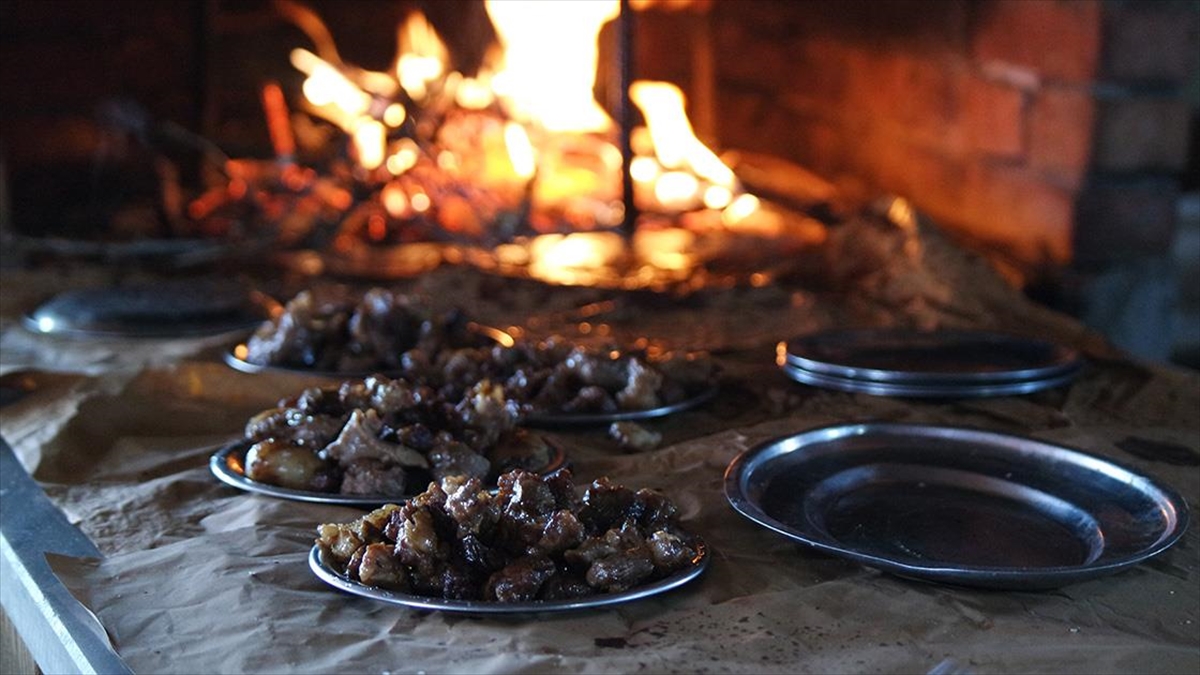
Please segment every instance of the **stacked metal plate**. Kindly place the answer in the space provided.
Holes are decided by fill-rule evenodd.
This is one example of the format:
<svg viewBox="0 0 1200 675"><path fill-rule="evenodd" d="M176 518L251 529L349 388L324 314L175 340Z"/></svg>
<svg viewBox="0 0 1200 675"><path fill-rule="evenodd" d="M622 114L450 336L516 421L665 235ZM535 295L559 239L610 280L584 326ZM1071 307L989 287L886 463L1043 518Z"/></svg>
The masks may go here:
<svg viewBox="0 0 1200 675"><path fill-rule="evenodd" d="M1067 384L1077 376L1084 362L1077 350L1049 341L1031 337L985 331L959 330L920 331L912 329L838 329L802 336L779 344L777 361L787 376L807 385L850 392L903 397L976 397L1026 394Z"/></svg>

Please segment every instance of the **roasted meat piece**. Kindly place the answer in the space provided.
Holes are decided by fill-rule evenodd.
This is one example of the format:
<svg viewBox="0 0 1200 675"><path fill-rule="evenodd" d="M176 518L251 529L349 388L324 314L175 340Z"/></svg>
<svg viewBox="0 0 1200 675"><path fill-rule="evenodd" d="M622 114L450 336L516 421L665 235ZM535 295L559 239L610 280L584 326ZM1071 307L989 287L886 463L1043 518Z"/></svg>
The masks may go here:
<svg viewBox="0 0 1200 675"><path fill-rule="evenodd" d="M407 591L409 586L407 570L395 555L394 547L381 543L373 543L365 546L364 551L358 566L357 576L360 581L365 584L392 590Z"/></svg>
<svg viewBox="0 0 1200 675"><path fill-rule="evenodd" d="M542 587L557 571L557 567L553 560L543 554L536 553L515 560L491 576L487 583L484 594L485 599L503 602L528 602L536 599Z"/></svg>
<svg viewBox="0 0 1200 675"><path fill-rule="evenodd" d="M477 478L451 477L434 484L403 506L387 506L348 524L326 524L319 527L317 543L334 569L362 583L426 596L505 602L537 602L624 591L671 575L696 563L702 543L678 527L671 501L649 490L632 491L603 479L594 482L582 499L577 496L569 471L562 470L543 477L515 469L500 476L495 494L487 492Z"/></svg>
<svg viewBox="0 0 1200 675"><path fill-rule="evenodd" d="M247 342L246 360L252 364L347 373L388 372L399 370L408 351L420 348L431 360L440 351L479 346L488 341L468 329L469 323L460 311L435 312L425 300L376 287L360 293L346 287L327 287L301 292L287 302L279 316L261 325Z"/></svg>
<svg viewBox="0 0 1200 675"><path fill-rule="evenodd" d="M254 446L251 479L291 488L361 495L404 496L407 488L456 476L487 479L514 465L533 470L545 467L551 459L551 448L516 425L520 414L517 404L507 398L503 387L484 380L465 390L460 400L448 400L429 386L381 376L372 376L331 387L311 388L253 417L245 427L245 439ZM500 459L498 464L489 459L492 453Z"/></svg>
<svg viewBox="0 0 1200 675"><path fill-rule="evenodd" d="M426 383L453 398L463 397L465 391L483 381L503 383L507 397L530 411L542 413L613 413L625 410L645 410L682 401L715 384L717 369L711 360L701 355L665 354L623 350L613 346L582 346L556 336L539 342L521 341L511 347L495 346L485 348L444 351L437 355L423 353L418 349L409 352L404 363L406 376Z"/></svg>
<svg viewBox="0 0 1200 675"><path fill-rule="evenodd" d="M320 458L309 448L271 439L252 444L246 453L245 470L246 476L253 480L298 490L325 492L330 491L337 481L338 471L336 465Z"/></svg>
<svg viewBox="0 0 1200 675"><path fill-rule="evenodd" d="M344 463L343 476L340 486L340 493L348 495L404 495L408 484L408 474L402 466L389 464L385 461L369 458L363 458Z"/></svg>

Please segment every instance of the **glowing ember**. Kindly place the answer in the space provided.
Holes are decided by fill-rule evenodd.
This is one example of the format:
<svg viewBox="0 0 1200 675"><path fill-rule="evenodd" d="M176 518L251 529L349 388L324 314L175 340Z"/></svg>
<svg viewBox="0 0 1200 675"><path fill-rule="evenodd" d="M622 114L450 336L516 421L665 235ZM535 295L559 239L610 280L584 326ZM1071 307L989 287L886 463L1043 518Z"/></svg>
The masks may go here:
<svg viewBox="0 0 1200 675"><path fill-rule="evenodd" d="M625 251L624 239L614 233L592 232L578 232L567 235L554 234L541 236L534 239L530 249L530 271L535 277L554 282L568 284L593 284L597 282L597 276L614 267Z"/></svg>

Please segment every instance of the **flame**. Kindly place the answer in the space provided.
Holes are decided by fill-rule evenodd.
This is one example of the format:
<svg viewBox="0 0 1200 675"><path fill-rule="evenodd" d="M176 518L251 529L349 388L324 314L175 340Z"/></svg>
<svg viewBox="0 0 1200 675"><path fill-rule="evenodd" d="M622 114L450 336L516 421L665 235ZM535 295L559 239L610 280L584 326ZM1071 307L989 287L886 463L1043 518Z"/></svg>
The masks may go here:
<svg viewBox="0 0 1200 675"><path fill-rule="evenodd" d="M758 198L750 194L742 194L729 205L722 213L722 221L728 226L733 226L745 220L755 213L760 208L760 202Z"/></svg>
<svg viewBox="0 0 1200 675"><path fill-rule="evenodd" d="M394 103L387 106L383 115L383 121L389 126L395 128L400 127L407 118L407 112L403 105L398 103Z"/></svg>
<svg viewBox="0 0 1200 675"><path fill-rule="evenodd" d="M377 168L383 164L385 159L386 130L383 124L370 118L361 118L354 127L353 140L359 164L369 170Z"/></svg>
<svg viewBox="0 0 1200 675"><path fill-rule="evenodd" d="M486 70L474 78L462 78L456 85L454 89L455 95L455 102L461 107L468 110L483 110L492 104L495 99L492 87L492 75Z"/></svg>
<svg viewBox="0 0 1200 675"><path fill-rule="evenodd" d="M422 13L412 12L397 32L399 52L389 73L370 72L299 49L291 53L292 64L307 75L303 87L308 111L332 122L348 134L353 156L365 171L340 172L353 183L338 188L348 210L352 187L376 189L372 213L354 220L368 239L379 242L407 241L407 233L392 238L390 227L441 227L445 232L479 238L492 223L511 242L482 253L477 264L513 268L549 282L645 288L669 282L705 283L706 262L714 259L713 230L766 238L786 235L791 222L744 190L731 169L695 136L680 87L664 82L637 81L630 88L630 97L643 113L647 126L632 129L634 198L643 216L631 240L611 230L622 222L621 182L622 156L616 145L613 122L594 100L600 27L620 14L620 0L484 0L500 43L473 78L450 70L447 48ZM709 0L646 0L702 10ZM444 252L447 263L470 255L452 247ZM904 223L904 204L893 204L890 215ZM513 239L523 226L542 235ZM769 283L769 277L758 273L755 284Z"/></svg>
<svg viewBox="0 0 1200 675"><path fill-rule="evenodd" d="M486 8L504 50L503 65L493 77L493 88L507 104L514 118L537 123L550 132L598 132L611 128L612 121L595 101L593 90L599 55L598 36L604 23L618 16L620 9L619 0L598 0L583 2L568 0L486 0Z"/></svg>
<svg viewBox="0 0 1200 675"><path fill-rule="evenodd" d="M394 69L401 87L415 100L421 100L427 97L429 84L444 75L448 59L446 47L424 15L418 11L410 14L398 31L398 56Z"/></svg>
<svg viewBox="0 0 1200 675"><path fill-rule="evenodd" d="M675 85L664 82L635 81L630 88L630 95L645 116L656 156L661 164L668 169L688 168L698 176L713 184L732 189L736 183L734 173L708 148L695 135L685 110L685 100L681 90Z"/></svg>
<svg viewBox="0 0 1200 675"><path fill-rule="evenodd" d="M405 191L401 185L395 182L390 182L381 190L381 200L386 211L394 218L399 218L405 216L409 209L409 200Z"/></svg>
<svg viewBox="0 0 1200 675"><path fill-rule="evenodd" d="M416 143L410 139L405 138L397 142L393 150L393 154L386 159L386 168L393 175L398 176L403 174L416 165L419 158L419 149Z"/></svg>
<svg viewBox="0 0 1200 675"><path fill-rule="evenodd" d="M654 186L654 196L662 206L670 210L682 211L692 208L697 204L700 194L700 183L694 175L683 171L669 171L660 176Z"/></svg>
<svg viewBox="0 0 1200 675"><path fill-rule="evenodd" d="M518 177L527 180L532 179L536 171L536 161L534 149L528 135L522 126L512 122L505 124L504 133L505 145L514 171Z"/></svg>
<svg viewBox="0 0 1200 675"><path fill-rule="evenodd" d="M347 78L333 65L304 49L296 49L291 52L291 64L308 76L302 85L302 90L307 100L319 108L333 108L330 120L342 127L346 132L352 132L355 120L368 111L371 103L371 97Z"/></svg>

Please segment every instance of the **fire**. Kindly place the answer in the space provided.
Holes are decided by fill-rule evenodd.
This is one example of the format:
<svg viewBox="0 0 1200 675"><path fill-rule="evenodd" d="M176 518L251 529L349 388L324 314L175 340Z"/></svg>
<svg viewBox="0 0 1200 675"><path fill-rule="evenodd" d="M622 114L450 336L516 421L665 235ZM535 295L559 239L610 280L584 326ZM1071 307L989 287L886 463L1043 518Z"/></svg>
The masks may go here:
<svg viewBox="0 0 1200 675"><path fill-rule="evenodd" d="M543 0L487 0L486 8L503 47L503 65L493 78L493 88L510 107L509 113L518 120L535 123L551 132L602 132L611 128L612 121L595 100L593 92L599 55L598 39L602 25L618 16L620 9L618 0L595 0L587 2L547 2Z"/></svg>
<svg viewBox="0 0 1200 675"><path fill-rule="evenodd" d="M353 132L353 140L360 165L366 169L374 169L384 164L385 154L386 131L383 124L370 118L360 118L356 123Z"/></svg>
<svg viewBox="0 0 1200 675"><path fill-rule="evenodd" d="M533 148L527 132L518 124L510 122L505 125L504 137L507 150L514 171L517 176L525 180L532 179L536 172L536 160Z"/></svg>
<svg viewBox="0 0 1200 675"><path fill-rule="evenodd" d="M655 158L663 171L652 171L658 182L654 190L655 197L665 208L681 210L695 207L702 202L707 208L721 209L729 205L737 188L737 180L732 170L695 136L685 109L685 100L681 90L673 84L662 82L637 81L632 84L630 94L645 116ZM702 186L699 178L709 183Z"/></svg>
<svg viewBox="0 0 1200 675"><path fill-rule="evenodd" d="M534 239L530 249L530 270L533 275L544 280L567 284L592 284L598 281L597 277L613 267L625 251L624 241L616 233L598 232L576 232L566 235L556 234L544 235Z"/></svg>
<svg viewBox="0 0 1200 675"><path fill-rule="evenodd" d="M394 70L400 86L416 100L426 99L427 93L427 86L441 77L444 73L448 59L447 50L422 13L416 12L409 16L408 20L400 27L398 35L398 55Z"/></svg>
<svg viewBox="0 0 1200 675"><path fill-rule="evenodd" d="M345 131L351 132L357 120L368 111L372 98L352 82L333 65L305 49L294 49L291 54L291 62L293 66L308 76L303 83L302 90L306 99L319 110L319 114L339 126Z"/></svg>
<svg viewBox="0 0 1200 675"><path fill-rule="evenodd" d="M622 286L678 278L700 265L706 234L722 229L758 234L781 231L780 220L742 189L733 171L694 135L681 89L666 82L636 81L628 92L647 123L633 130L634 152L630 165L636 207L643 215L634 238L609 231L621 224L624 216L621 190L623 158L617 146L615 124L594 99L601 28L620 15L620 0L484 0L500 43L473 78L451 70L448 49L423 14L414 11L397 31L398 54L389 73L372 73L344 65L329 46L318 55L300 48L291 52L291 63L307 76L301 88L309 111L345 132L356 170L341 172L355 183L337 189L375 201L356 221L371 241L381 243L422 239L422 234L403 235L404 228L438 229L438 236L491 240L491 266L523 265L534 276L562 283L594 283L615 265L627 267L616 279Z"/></svg>

